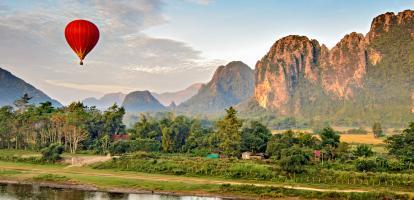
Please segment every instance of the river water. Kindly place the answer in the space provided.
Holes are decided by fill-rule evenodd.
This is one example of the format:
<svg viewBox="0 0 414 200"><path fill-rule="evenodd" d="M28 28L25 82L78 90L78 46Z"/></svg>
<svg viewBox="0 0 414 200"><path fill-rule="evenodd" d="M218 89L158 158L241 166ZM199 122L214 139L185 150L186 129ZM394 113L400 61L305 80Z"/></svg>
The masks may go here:
<svg viewBox="0 0 414 200"><path fill-rule="evenodd" d="M0 184L0 200L67 200L221 200L221 198L207 197L185 196L162 195L150 194L134 194L122 193L102 192L88 191L72 189L61 189L46 187L35 185L4 184Z"/></svg>

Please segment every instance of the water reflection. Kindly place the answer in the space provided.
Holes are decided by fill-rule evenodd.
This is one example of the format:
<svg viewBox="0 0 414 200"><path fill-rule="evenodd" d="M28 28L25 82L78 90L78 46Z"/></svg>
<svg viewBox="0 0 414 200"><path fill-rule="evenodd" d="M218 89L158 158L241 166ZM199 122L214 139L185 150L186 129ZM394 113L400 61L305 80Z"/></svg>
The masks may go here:
<svg viewBox="0 0 414 200"><path fill-rule="evenodd" d="M36 185L29 185L7 184L0 184L0 200L27 200L25 199L34 200L221 200L221 198L202 197L188 196L159 195L151 194L132 194L124 193L102 192L85 191L81 190L69 189L59 189L55 188L43 187Z"/></svg>

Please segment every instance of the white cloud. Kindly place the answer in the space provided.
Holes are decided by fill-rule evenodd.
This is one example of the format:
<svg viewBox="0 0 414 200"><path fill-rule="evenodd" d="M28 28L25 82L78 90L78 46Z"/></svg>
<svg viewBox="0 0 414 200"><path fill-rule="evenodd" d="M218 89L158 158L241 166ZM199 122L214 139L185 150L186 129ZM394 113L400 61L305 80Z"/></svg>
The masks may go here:
<svg viewBox="0 0 414 200"><path fill-rule="evenodd" d="M185 0L185 1L198 4L203 5L207 5L215 1L213 0Z"/></svg>
<svg viewBox="0 0 414 200"><path fill-rule="evenodd" d="M78 99L82 97L68 96L65 92L65 88L80 89L85 88L90 91L98 92L113 92L135 88L155 89L159 91L185 87L194 82L204 81L199 77L208 77L214 67L210 64L216 62L201 58L201 53L185 43L170 39L156 38L143 34L142 31L150 27L165 23L162 11L163 1L159 0L110 1L106 0L66 0L64 1L49 1L33 3L23 10L7 4L0 6L0 39L0 53L4 67L12 71L19 72L22 78L30 83L36 83L36 86L62 101L67 102L74 98ZM101 34L100 40L94 50L87 56L84 67L79 67L77 58L66 43L63 32L64 28L69 21L80 18L87 19L96 23L100 30ZM181 77L175 80L172 75Z"/></svg>
<svg viewBox="0 0 414 200"><path fill-rule="evenodd" d="M67 82L59 80L45 80L45 82L51 85L68 88L73 89L82 90L86 91L102 93L104 91L105 93L118 92L122 92L127 93L136 90L136 88L128 86L116 85L95 84L82 84L70 82Z"/></svg>

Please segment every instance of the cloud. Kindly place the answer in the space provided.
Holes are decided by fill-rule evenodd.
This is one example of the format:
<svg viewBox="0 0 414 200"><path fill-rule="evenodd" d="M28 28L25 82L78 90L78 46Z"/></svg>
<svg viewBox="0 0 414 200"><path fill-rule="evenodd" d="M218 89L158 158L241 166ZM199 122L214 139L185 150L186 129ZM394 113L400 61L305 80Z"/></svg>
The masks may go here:
<svg viewBox="0 0 414 200"><path fill-rule="evenodd" d="M147 29L167 22L162 13L164 2L160 0L111 1L107 0L66 0L62 1L39 1L21 8L7 3L0 4L0 39L0 53L2 57L2 62L8 70L19 72L26 81L38 83L40 88L48 88L53 96L70 101L65 96L65 88L85 89L97 92L124 90L135 88L159 89L164 87L168 89L174 86L178 88L186 87L198 78L208 75L214 67L211 63L219 63L219 61L211 61L203 58L200 51L194 49L186 43L166 38L155 38L141 32ZM63 32L64 28L69 21L80 18L87 19L96 23L100 30L101 34L100 40L94 50L87 56L84 67L79 67L77 58L66 43ZM172 75L183 77L180 79L173 79ZM166 83L165 80L174 80L170 83ZM50 87L62 87L61 90Z"/></svg>
<svg viewBox="0 0 414 200"><path fill-rule="evenodd" d="M135 88L128 86L117 85L91 84L83 84L68 82L63 81L59 80L45 80L48 84L56 86L68 88L73 89L88 91L95 92L100 92L104 91L108 93L113 92L123 92L125 93L130 92L135 90L137 88Z"/></svg>
<svg viewBox="0 0 414 200"><path fill-rule="evenodd" d="M213 0L185 0L185 1L198 4L203 5L207 5L215 1Z"/></svg>

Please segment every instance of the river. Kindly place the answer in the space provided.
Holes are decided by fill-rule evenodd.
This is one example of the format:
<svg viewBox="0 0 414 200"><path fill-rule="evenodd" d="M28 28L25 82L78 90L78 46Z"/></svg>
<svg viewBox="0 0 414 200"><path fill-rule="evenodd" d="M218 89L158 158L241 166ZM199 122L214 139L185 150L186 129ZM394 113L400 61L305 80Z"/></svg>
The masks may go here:
<svg viewBox="0 0 414 200"><path fill-rule="evenodd" d="M83 190L69 189L62 189L39 186L40 185L31 185L9 184L0 184L0 200L66 200L221 200L221 198L209 197L185 196L164 195L150 194L137 194L105 192L87 191Z"/></svg>

